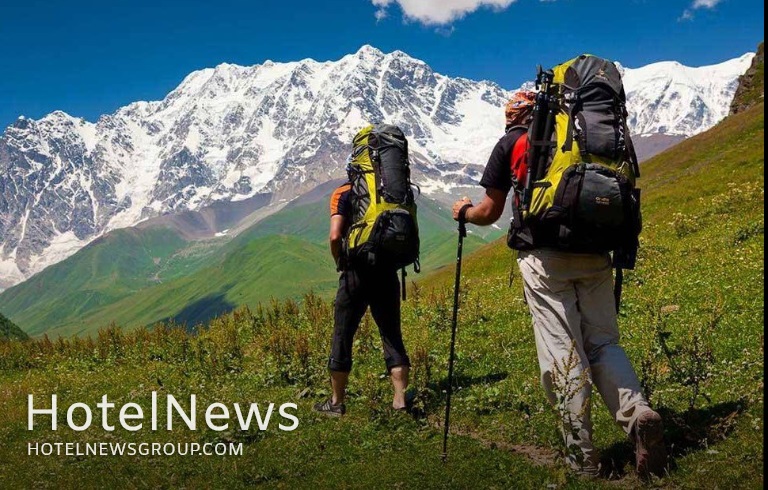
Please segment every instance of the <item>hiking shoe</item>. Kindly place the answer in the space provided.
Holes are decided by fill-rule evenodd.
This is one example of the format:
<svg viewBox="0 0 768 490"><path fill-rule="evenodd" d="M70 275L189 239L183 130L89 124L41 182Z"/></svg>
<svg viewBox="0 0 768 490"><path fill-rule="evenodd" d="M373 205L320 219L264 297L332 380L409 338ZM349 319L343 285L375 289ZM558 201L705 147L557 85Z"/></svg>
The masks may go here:
<svg viewBox="0 0 768 490"><path fill-rule="evenodd" d="M660 477L663 476L667 466L667 451L663 439L663 426L661 416L656 412L651 409L639 415L635 425L635 441L636 469L640 478L647 479L652 475Z"/></svg>
<svg viewBox="0 0 768 490"><path fill-rule="evenodd" d="M325 414L332 417L339 417L345 414L346 408L343 403L337 405L333 405L330 398L323 402L317 403L313 406L313 410L317 412Z"/></svg>
<svg viewBox="0 0 768 490"><path fill-rule="evenodd" d="M601 470L600 466L593 466L591 467L585 467L575 471L576 475L587 480L595 480L601 477L601 473L600 475Z"/></svg>

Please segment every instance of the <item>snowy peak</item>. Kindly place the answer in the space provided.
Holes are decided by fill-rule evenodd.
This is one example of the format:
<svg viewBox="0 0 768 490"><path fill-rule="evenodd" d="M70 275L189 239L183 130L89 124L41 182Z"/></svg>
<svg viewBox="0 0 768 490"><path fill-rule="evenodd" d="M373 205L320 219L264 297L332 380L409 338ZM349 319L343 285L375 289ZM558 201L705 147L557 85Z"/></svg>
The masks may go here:
<svg viewBox="0 0 768 490"><path fill-rule="evenodd" d="M225 63L191 73L161 101L132 103L92 123L56 111L37 121L19 119L0 138L0 187L0 288L10 285L71 254L101 234L160 215L200 209L218 201L243 201L259 194L270 194L277 201L293 198L323 182L342 176L350 139L364 123L387 120L400 125L411 138L416 177L428 192L470 183L480 174L476 155L490 151L504 122L500 108L509 94L495 84L446 77L434 72L428 65L401 52L385 53L366 45L357 52L336 61L319 62L314 60L244 66Z"/></svg>
<svg viewBox="0 0 768 490"><path fill-rule="evenodd" d="M91 123L57 110L37 121L19 117L0 137L0 289L16 283L71 254L104 233L162 215L199 210L216 202L233 202L269 196L275 205L259 212L265 213L329 180L342 177L351 138L366 123L385 121L399 125L409 138L414 179L426 194L439 197L454 193L456 188L475 184L504 124L502 108L511 93L492 82L447 77L433 71L429 65L400 51L386 53L367 45L337 61L266 62L248 67L226 63L192 72L161 101L137 101ZM746 69L752 55L709 67L689 68L668 61L636 69L624 68L631 128L635 134L661 133L688 136L709 128L725 116L739 77Z"/></svg>
<svg viewBox="0 0 768 490"><path fill-rule="evenodd" d="M748 53L740 57L715 65L699 67L688 67L673 61L658 62L636 69L622 67L630 117L629 123L634 134L643 135L658 134L692 136L708 129L728 115L728 108L738 86L738 78L750 66L754 53Z"/></svg>
<svg viewBox="0 0 768 490"><path fill-rule="evenodd" d="M375 47L367 44L365 44L353 55L356 57L362 59L368 58L373 59L380 58L385 55L382 51ZM399 53L403 52L397 51Z"/></svg>

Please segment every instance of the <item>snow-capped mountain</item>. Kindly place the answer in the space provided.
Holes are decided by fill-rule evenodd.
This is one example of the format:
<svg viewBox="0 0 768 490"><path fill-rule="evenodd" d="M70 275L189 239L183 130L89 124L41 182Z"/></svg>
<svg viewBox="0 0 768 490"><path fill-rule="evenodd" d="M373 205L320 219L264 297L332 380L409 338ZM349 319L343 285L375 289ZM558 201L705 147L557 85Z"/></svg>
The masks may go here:
<svg viewBox="0 0 768 490"><path fill-rule="evenodd" d="M267 62L249 67L226 64L192 73L161 101L133 103L93 123L56 111L37 121L21 117L0 136L0 288L9 286L69 256L95 238L112 229L126 227L155 216L198 209L219 201L244 201L256 195L269 195L275 206L342 174L352 135L366 122L384 120L400 125L410 138L415 180L426 194L439 194L476 181L503 125L502 107L510 93L494 83L447 77L434 72L427 64L398 51L387 54L366 45L356 53L332 62L303 61L288 63ZM691 69L665 62L625 72L634 132L680 132L686 136L708 128L726 115L738 76L748 68L751 57L746 56L714 67Z"/></svg>
<svg viewBox="0 0 768 490"><path fill-rule="evenodd" d="M630 117L629 123L634 135L646 135L663 134L689 137L711 128L728 115L731 102L738 86L738 77L748 69L755 53L747 53L740 57L715 65L699 67L688 67L673 61L655 63L636 69L624 68L622 73L627 97L627 106Z"/></svg>
<svg viewBox="0 0 768 490"><path fill-rule="evenodd" d="M499 110L508 93L495 84L441 76L424 63L399 52L386 54L367 46L335 62L302 61L291 63L265 63L250 67L225 64L192 73L162 101L133 103L92 123L56 111L38 121L20 118L0 138L0 233L1 285L12 284L75 252L89 241L111 229L129 226L149 217L201 207L218 200L243 200L259 193L274 193L274 201L298 195L318 184L341 176L352 135L367 121L386 120L398 123L410 136L418 180L425 191L477 177L478 169L466 169L465 164L476 163L491 150L504 119Z"/></svg>

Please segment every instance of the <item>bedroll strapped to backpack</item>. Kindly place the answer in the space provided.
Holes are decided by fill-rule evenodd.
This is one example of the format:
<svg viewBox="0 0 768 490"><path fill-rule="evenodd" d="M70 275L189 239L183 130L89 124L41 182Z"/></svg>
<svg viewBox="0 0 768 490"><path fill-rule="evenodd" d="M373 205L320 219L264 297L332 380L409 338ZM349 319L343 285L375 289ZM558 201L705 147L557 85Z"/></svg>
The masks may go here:
<svg viewBox="0 0 768 490"><path fill-rule="evenodd" d="M522 189L518 189L520 207L515 210L508 240L510 247L522 250L545 246L576 252L613 252L615 268L630 269L634 266L641 226L640 191L634 186L640 170L627 125L626 99L620 72L612 62L595 56L581 55L546 72L539 69L537 80L538 91L528 135L530 146L526 181Z"/></svg>
<svg viewBox="0 0 768 490"><path fill-rule="evenodd" d="M346 239L347 259L372 265L404 269L406 265L414 264L414 271L419 271L419 239L415 200L410 175L407 140L398 126L379 124L363 128L353 139L353 151L347 167L351 183L351 199L354 218Z"/></svg>

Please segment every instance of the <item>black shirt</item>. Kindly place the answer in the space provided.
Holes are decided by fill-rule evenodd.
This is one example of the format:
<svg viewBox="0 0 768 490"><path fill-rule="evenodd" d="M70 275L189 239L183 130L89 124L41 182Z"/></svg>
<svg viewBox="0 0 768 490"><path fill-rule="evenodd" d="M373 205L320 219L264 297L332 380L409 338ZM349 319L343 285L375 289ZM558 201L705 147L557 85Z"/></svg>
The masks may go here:
<svg viewBox="0 0 768 490"><path fill-rule="evenodd" d="M511 162L513 151L517 145L514 145L524 133L524 129L513 129L506 133L497 143L492 152L480 181L480 185L487 189L492 188L508 193L512 186L512 177ZM523 156L525 148L520 148L519 151Z"/></svg>

